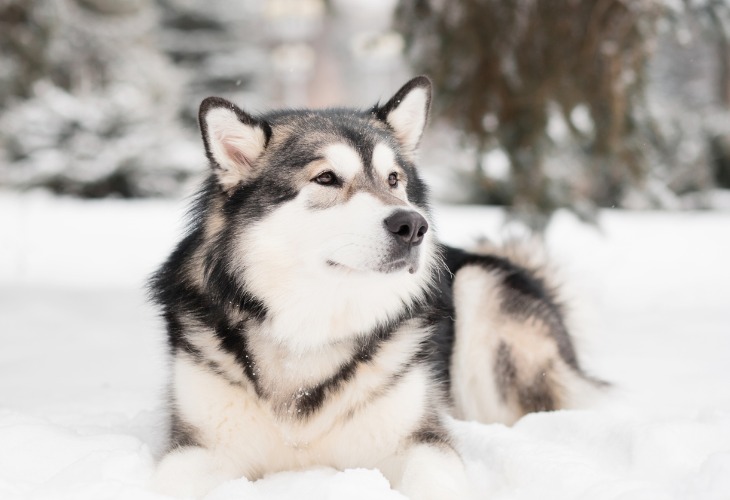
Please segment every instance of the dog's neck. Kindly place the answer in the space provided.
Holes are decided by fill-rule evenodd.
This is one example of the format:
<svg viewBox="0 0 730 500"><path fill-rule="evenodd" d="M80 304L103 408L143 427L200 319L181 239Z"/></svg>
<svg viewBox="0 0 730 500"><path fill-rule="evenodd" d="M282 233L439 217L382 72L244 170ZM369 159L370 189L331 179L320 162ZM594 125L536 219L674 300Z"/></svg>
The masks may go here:
<svg viewBox="0 0 730 500"><path fill-rule="evenodd" d="M427 276L412 277L405 270L398 275L365 275L361 273L349 275L337 276L337 271L331 271L329 276L325 275L309 280L304 276L291 276L284 282L268 283L265 290L252 290L255 295L260 298L266 308L266 319L263 323L267 336L296 353L302 354L328 346L368 335L374 328L398 317L424 299L428 285Z"/></svg>

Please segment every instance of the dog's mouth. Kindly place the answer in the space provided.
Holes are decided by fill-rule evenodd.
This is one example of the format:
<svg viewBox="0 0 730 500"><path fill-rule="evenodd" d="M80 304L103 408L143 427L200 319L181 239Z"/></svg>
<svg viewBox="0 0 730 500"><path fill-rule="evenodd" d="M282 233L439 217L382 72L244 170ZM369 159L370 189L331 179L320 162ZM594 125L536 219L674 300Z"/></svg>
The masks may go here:
<svg viewBox="0 0 730 500"><path fill-rule="evenodd" d="M395 247L388 256L379 266L378 271L384 273L392 273L407 269L410 274L415 274L418 270L419 267L420 247L410 247L406 248L402 247Z"/></svg>
<svg viewBox="0 0 730 500"><path fill-rule="evenodd" d="M385 264L381 265L378 271L384 273L391 273L399 271L406 268L410 274L415 274L418 269L418 259L397 259L397 260L389 262Z"/></svg>
<svg viewBox="0 0 730 500"><path fill-rule="evenodd" d="M332 260L327 260L326 262L327 266L333 268L345 271L357 272L358 270L349 266L336 262Z"/></svg>
<svg viewBox="0 0 730 500"><path fill-rule="evenodd" d="M397 272L402 270L407 269L410 274L415 274L419 269L418 255L407 258L399 258L377 264L378 265L368 269L360 269L352 267L342 263L331 260L327 260L326 263L328 267L349 272L361 272L374 271L379 273L388 274Z"/></svg>

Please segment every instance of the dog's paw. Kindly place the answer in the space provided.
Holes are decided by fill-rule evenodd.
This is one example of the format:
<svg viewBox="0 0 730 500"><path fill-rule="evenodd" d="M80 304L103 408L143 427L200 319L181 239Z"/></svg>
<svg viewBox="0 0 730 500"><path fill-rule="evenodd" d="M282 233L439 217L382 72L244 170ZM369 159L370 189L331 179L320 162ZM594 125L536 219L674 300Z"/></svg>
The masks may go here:
<svg viewBox="0 0 730 500"><path fill-rule="evenodd" d="M181 498L200 498L223 482L236 477L232 470L226 470L216 463L215 457L206 449L198 447L186 447L168 453L159 464L151 482L151 489L159 493Z"/></svg>
<svg viewBox="0 0 730 500"><path fill-rule="evenodd" d="M406 457L400 483L397 489L411 500L475 500L475 495L467 477L463 463L456 453L449 449L445 450L435 446L422 445L411 448Z"/></svg>

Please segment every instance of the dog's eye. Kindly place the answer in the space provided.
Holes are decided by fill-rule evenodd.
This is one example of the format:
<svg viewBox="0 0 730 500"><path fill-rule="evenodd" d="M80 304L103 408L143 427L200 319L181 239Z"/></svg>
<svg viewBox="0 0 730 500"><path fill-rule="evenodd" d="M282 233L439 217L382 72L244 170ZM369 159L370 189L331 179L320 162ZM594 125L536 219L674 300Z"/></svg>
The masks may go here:
<svg viewBox="0 0 730 500"><path fill-rule="evenodd" d="M398 178L398 174L395 172L393 172L389 174L388 179L388 183L390 187L397 187L399 179Z"/></svg>
<svg viewBox="0 0 730 500"><path fill-rule="evenodd" d="M321 173L316 177L312 180L316 183L325 186L333 186L339 184L339 180L333 172L329 171L326 171Z"/></svg>

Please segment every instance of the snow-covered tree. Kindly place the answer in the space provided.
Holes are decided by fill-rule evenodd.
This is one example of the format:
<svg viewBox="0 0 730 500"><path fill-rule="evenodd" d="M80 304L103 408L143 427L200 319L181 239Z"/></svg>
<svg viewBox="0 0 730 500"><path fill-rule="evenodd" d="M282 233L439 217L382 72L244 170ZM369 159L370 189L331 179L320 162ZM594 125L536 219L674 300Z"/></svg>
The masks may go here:
<svg viewBox="0 0 730 500"><path fill-rule="evenodd" d="M4 153L0 161L0 183L23 187L46 186L57 192L92 197L113 195L127 197L167 193L177 190L191 168L200 164L199 152L191 146L190 133L177 123L185 77L154 44L153 33L158 20L156 6L148 0L4 0L0 5L0 63L5 69L0 85L0 104L4 111L0 119L0 148Z"/></svg>

